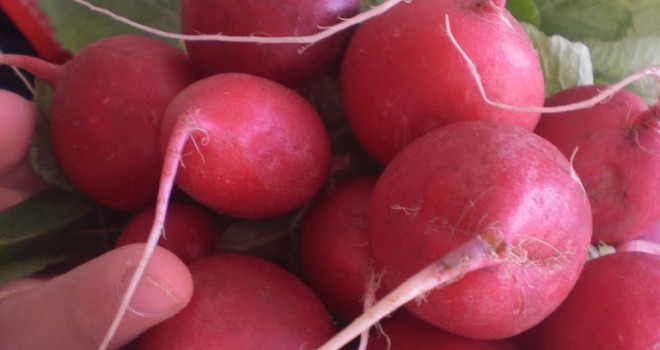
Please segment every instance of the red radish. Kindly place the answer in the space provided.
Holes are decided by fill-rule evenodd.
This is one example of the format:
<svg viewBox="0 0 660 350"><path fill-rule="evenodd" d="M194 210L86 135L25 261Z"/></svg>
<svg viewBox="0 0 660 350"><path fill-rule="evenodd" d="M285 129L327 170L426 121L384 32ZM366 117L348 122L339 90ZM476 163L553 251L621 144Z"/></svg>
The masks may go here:
<svg viewBox="0 0 660 350"><path fill-rule="evenodd" d="M660 304L657 299L660 294L660 256L641 252L623 252L608 255L591 260L586 265L576 285L564 303L549 317L533 330L537 338L533 348L541 350L612 350L616 349L637 350L656 349L660 344Z"/></svg>
<svg viewBox="0 0 660 350"><path fill-rule="evenodd" d="M341 180L328 195L320 199L309 211L303 222L300 239L300 257L302 269L308 283L326 305L331 312L346 322L362 314L366 287L374 276L369 250L369 238L367 230L368 207L372 191L376 181L374 177L360 176Z"/></svg>
<svg viewBox="0 0 660 350"><path fill-rule="evenodd" d="M181 203L170 203L164 227L164 236L159 240L158 245L169 250L187 264L216 252L216 240L219 235L219 227L213 216L204 209L194 205ZM152 206L136 214L126 225L117 239L115 247L121 246L133 243L141 243L146 242L155 216L155 208Z"/></svg>
<svg viewBox="0 0 660 350"><path fill-rule="evenodd" d="M140 337L135 344L136 350L201 349L233 349L252 350L271 349L275 350L314 349L334 333L332 320L320 301L306 285L287 271L272 263L245 255L229 254L205 258L189 265L193 279L194 289L193 296L187 307L174 317L151 329Z"/></svg>
<svg viewBox="0 0 660 350"><path fill-rule="evenodd" d="M0 129L0 178L18 166L27 156L29 145L35 131L36 115L36 109L33 103L19 95L10 91L0 89L0 125L3 125Z"/></svg>
<svg viewBox="0 0 660 350"><path fill-rule="evenodd" d="M550 143L530 131L508 124L484 121L472 121L451 124L430 132L405 147L388 165L378 180L371 199L368 227L376 272L384 272L383 283L391 292L321 348L333 349L355 336L397 307L405 304L408 311L438 327L459 335L486 340L510 337L532 327L552 312L565 298L577 279L586 258L591 236L591 213L588 200L567 159ZM415 298L424 299L416 303L408 302Z"/></svg>
<svg viewBox="0 0 660 350"><path fill-rule="evenodd" d="M453 122L471 120L491 120L510 123L532 130L538 122L540 112L514 112L489 105L481 96L468 66L450 39L443 20L447 15L451 23L453 34L479 70L483 86L492 99L514 105L541 106L544 98L544 83L537 55L526 34L504 7L504 1L482 0L468 0L450 1L428 0L399 4L387 12L362 24L355 32L345 53L341 71L342 95L348 121L357 138L371 155L383 164L388 162L403 146L432 129Z"/></svg>
<svg viewBox="0 0 660 350"><path fill-rule="evenodd" d="M577 149L573 165L584 185L592 205L594 230L593 242L604 242L610 244L618 244L640 236L660 219L660 179L657 175L660 170L660 105L649 108L641 98L628 90L621 90L608 100L590 108L555 114L544 114L536 130L537 134L549 140L568 157ZM549 97L545 106L558 106L588 99L600 93L606 86L591 85L571 88Z"/></svg>
<svg viewBox="0 0 660 350"><path fill-rule="evenodd" d="M338 23L342 19L359 13L360 0L283 0L272 2L257 0L229 1L207 0L183 0L181 4L181 24L183 34L209 34L222 33L226 35L262 35L271 37L301 35L316 33L323 27ZM234 72L241 72L265 77L287 85L293 85L309 78L338 60L348 39L349 32L344 32L310 46L285 44L263 45L251 43L199 42L185 41L193 65L202 76L208 76L219 73Z"/></svg>
<svg viewBox="0 0 660 350"><path fill-rule="evenodd" d="M119 210L137 210L155 202L162 159L158 144L162 117L167 105L174 96L193 81L186 56L179 50L158 40L139 36L123 35L103 39L84 48L74 58L62 65L54 65L31 57L11 55L0 55L0 63L13 65L24 68L52 85L54 89L49 119L50 134L54 153L59 164L70 181L84 194L103 205Z"/></svg>
<svg viewBox="0 0 660 350"><path fill-rule="evenodd" d="M283 214L309 201L320 189L329 174L331 151L326 130L317 112L304 98L284 86L260 77L237 73L226 73L201 80L188 87L171 102L164 117L160 144L164 150L169 143L184 142L181 153L173 148L167 148L166 160L182 161L176 179L177 185L199 202L222 213L243 218L266 218Z"/></svg>
<svg viewBox="0 0 660 350"><path fill-rule="evenodd" d="M433 350L439 349L448 350L516 350L515 346L508 342L503 340L497 341L485 341L462 337L442 330L432 326L416 318L406 314L402 314L392 319L384 321L380 332L371 336L367 350L395 350L400 349Z"/></svg>

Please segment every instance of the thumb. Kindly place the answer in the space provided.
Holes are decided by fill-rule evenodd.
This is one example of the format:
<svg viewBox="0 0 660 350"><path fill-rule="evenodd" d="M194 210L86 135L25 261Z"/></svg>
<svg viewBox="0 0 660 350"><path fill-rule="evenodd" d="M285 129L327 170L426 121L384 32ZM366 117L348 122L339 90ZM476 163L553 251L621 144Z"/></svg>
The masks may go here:
<svg viewBox="0 0 660 350"><path fill-rule="evenodd" d="M54 349L97 349L115 314L142 252L144 244L133 244L116 249L49 281L20 293L11 294L0 301L0 343L6 350ZM188 303L192 294L192 279L186 266L171 253L159 247L154 253L134 297L119 329L113 340L111 348L115 349L125 345L147 329L174 315Z"/></svg>

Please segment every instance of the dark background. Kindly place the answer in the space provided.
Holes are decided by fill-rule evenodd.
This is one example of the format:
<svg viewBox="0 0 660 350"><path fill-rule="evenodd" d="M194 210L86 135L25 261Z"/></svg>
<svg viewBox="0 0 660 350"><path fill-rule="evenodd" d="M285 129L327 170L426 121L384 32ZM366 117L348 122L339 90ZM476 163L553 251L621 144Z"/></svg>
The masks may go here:
<svg viewBox="0 0 660 350"><path fill-rule="evenodd" d="M21 34L4 12L0 8L0 50L4 53L14 53L21 54L36 55L35 51ZM0 88L10 90L20 94L24 97L31 100L32 96L21 80L17 77L15 72L10 67L2 65L0 68Z"/></svg>

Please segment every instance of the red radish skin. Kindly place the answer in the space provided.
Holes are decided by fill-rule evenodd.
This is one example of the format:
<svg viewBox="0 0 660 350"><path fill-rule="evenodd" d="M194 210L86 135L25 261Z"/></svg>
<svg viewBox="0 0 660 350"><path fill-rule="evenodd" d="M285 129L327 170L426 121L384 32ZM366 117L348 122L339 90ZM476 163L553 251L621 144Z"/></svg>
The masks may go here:
<svg viewBox="0 0 660 350"><path fill-rule="evenodd" d="M159 138L163 113L174 96L193 81L193 76L183 52L158 40L140 36L122 35L100 40L86 47L61 66L25 56L3 55L0 63L16 65L27 70L54 86L49 116L50 135L54 154L68 179L84 194L105 206L121 210L137 210L155 203L162 160L159 147Z"/></svg>
<svg viewBox="0 0 660 350"><path fill-rule="evenodd" d="M164 227L164 234L159 241L158 245L169 250L187 264L215 253L217 249L216 242L220 232L219 226L215 219L207 210L195 205L180 203L170 203ZM115 248L132 243L142 243L146 242L155 217L155 207L149 207L136 214L126 225L117 239Z"/></svg>
<svg viewBox="0 0 660 350"><path fill-rule="evenodd" d="M209 0L183 0L181 6L181 16L182 30L183 34L209 34L222 33L226 35L263 35L271 37L310 34L318 32L320 28L338 23L341 19L353 16L359 12L360 1L356 0L285 0L266 2L259 0L227 1ZM344 32L310 46L285 44L262 45L254 43L198 42L186 41L185 43L193 64L200 75L204 77L219 73L240 72L261 76L288 85L294 85L308 79L338 61L349 38L349 32Z"/></svg>
<svg viewBox="0 0 660 350"><path fill-rule="evenodd" d="M374 190L369 211L369 228L372 255L376 269L384 272L384 286L391 290L428 265L477 237L491 242L494 237L502 240L505 245L504 259L480 270L475 262L476 271L468 273L457 282L424 295L424 303L406 303L406 309L428 322L453 333L478 339L495 339L509 337L533 326L555 309L566 296L575 282L585 261L591 235L591 214L588 201L566 158L549 142L522 128L497 122L474 121L452 124L433 131L408 146L386 167Z"/></svg>
<svg viewBox="0 0 660 350"><path fill-rule="evenodd" d="M494 341L486 341L462 337L442 330L432 326L416 318L406 314L401 314L392 319L384 321L380 330L371 336L367 350L395 350L400 349L429 350L435 350L439 349L448 350L516 350L517 348L512 344L504 340Z"/></svg>
<svg viewBox="0 0 660 350"><path fill-rule="evenodd" d="M657 175L660 171L660 138L658 134L660 127L660 106L649 108L641 98L627 90L622 90L606 101L590 108L555 114L544 114L536 130L537 134L549 140L567 156L578 149L572 165L582 180L592 205L594 230L593 243L604 242L610 244L619 244L640 236L660 220L660 179ZM558 93L547 99L546 106L558 106L588 99L604 90L604 86L578 86Z"/></svg>
<svg viewBox="0 0 660 350"><path fill-rule="evenodd" d="M136 350L201 349L235 349L252 350L271 349L275 350L314 349L334 333L332 320L322 303L304 283L285 270L269 262L245 255L230 254L209 257L189 265L193 278L194 289L193 296L187 307L171 319L153 328L138 338L135 346Z"/></svg>
<svg viewBox="0 0 660 350"><path fill-rule="evenodd" d="M319 115L305 99L288 88L260 77L237 73L227 73L204 79L188 87L171 102L164 118L160 144L164 150L171 139L180 138L186 141L180 156L182 165L177 172L176 184L197 201L222 213L243 218L258 218L275 217L302 205L314 197L329 175L331 152L328 136ZM176 132L184 132L190 136L182 136Z"/></svg>
<svg viewBox="0 0 660 350"><path fill-rule="evenodd" d="M30 141L35 131L36 115L36 109L33 103L19 95L10 91L0 89L0 125L3 125L0 129L0 178L4 176L18 166L27 156Z"/></svg>
<svg viewBox="0 0 660 350"><path fill-rule="evenodd" d="M660 294L660 256L641 252L623 252L608 255L591 260L586 265L576 285L564 303L549 317L534 329L536 336L535 350L617 350L621 349L632 350L645 350L656 349L660 344L660 304L657 299Z"/></svg>
<svg viewBox="0 0 660 350"><path fill-rule="evenodd" d="M453 34L479 70L481 82L491 99L513 105L542 106L544 95L543 79L537 55L527 36L501 4L485 0L436 1L432 0L399 4L387 12L362 24L355 32L346 51L341 69L342 97L350 126L366 150L378 161L385 164L405 145L430 130L452 122L481 119L511 123L532 130L538 122L540 112L513 112L488 104L479 93L476 82L463 58L449 38L443 19L448 15Z"/></svg>
<svg viewBox="0 0 660 350"><path fill-rule="evenodd" d="M372 190L376 182L376 178L365 176L343 179L332 188L330 193L320 199L309 211L302 225L300 240L300 262L307 282L318 295L332 313L345 321L350 321L361 314L367 286L375 276L371 263L367 226L368 208Z"/></svg>

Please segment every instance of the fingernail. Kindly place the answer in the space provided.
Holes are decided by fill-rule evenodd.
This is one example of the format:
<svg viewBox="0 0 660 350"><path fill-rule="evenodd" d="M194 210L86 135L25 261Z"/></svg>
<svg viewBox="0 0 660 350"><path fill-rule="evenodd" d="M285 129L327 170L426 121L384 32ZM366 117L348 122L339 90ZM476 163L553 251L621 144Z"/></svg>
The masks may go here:
<svg viewBox="0 0 660 350"><path fill-rule="evenodd" d="M138 284L136 291L129 304L129 309L134 313L143 316L155 316L171 312L171 311L180 307L181 302L171 291L168 287L149 274L144 274ZM134 268L129 270L123 275L121 286L119 290L120 301L123 297L136 270Z"/></svg>

